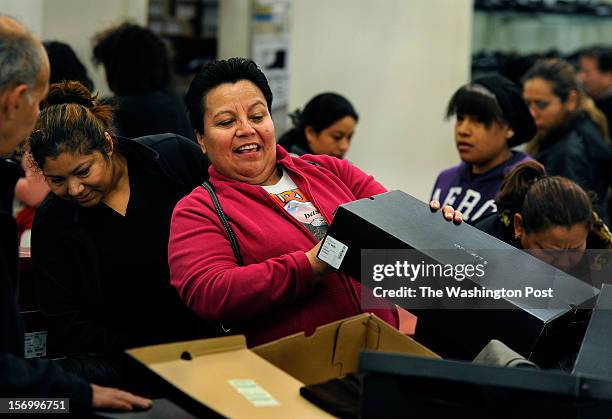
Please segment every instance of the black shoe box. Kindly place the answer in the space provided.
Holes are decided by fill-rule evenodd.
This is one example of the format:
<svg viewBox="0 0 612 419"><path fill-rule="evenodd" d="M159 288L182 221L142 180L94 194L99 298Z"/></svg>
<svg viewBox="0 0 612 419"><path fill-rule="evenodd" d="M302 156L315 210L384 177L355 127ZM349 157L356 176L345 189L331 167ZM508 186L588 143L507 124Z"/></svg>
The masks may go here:
<svg viewBox="0 0 612 419"><path fill-rule="evenodd" d="M584 329L580 308L592 306L599 290L567 274L521 250L515 248L465 223L457 225L445 220L440 212L432 212L427 204L401 191L392 191L366 199L362 199L339 206L318 255L323 260L330 261L335 268L357 280L361 280L362 258L372 253L372 249L416 249L427 259L443 264L471 263L483 254L488 263L486 277L463 280L462 287L482 286L490 289L535 287L540 288L554 287L554 297L543 302L538 300L504 298L496 302L495 309L442 309L409 310L418 316L415 339L443 357L470 360L492 339L498 339L525 357L543 365L553 364L568 354L577 351ZM477 299L472 307L482 306ZM363 285L373 285L362 280Z"/></svg>
<svg viewBox="0 0 612 419"><path fill-rule="evenodd" d="M612 323L612 285L604 284L598 297L596 305L592 312L591 317L574 366L573 374L608 379L612 379L612 335L611 331Z"/></svg>
<svg viewBox="0 0 612 419"><path fill-rule="evenodd" d="M612 406L612 381L597 378L576 376L557 371L547 371L531 368L517 368L478 364L461 361L437 360L404 355L365 351L360 354L359 371L364 375L362 392L360 418L446 417L471 419L482 418L528 418L601 419L610 417Z"/></svg>

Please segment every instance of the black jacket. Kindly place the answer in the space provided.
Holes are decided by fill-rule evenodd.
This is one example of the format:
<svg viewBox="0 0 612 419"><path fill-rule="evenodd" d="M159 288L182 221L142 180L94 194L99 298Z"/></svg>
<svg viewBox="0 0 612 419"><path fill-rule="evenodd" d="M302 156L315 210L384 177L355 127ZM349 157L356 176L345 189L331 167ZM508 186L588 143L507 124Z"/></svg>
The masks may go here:
<svg viewBox="0 0 612 419"><path fill-rule="evenodd" d="M608 123L608 128L612 130L612 93L610 93L601 98L595 99L595 103L598 108L603 112L607 119Z"/></svg>
<svg viewBox="0 0 612 419"><path fill-rule="evenodd" d="M167 258L162 255L163 249L167 249L167 242L152 245L147 240L147 231L159 230L155 237L163 237L170 224L169 215L153 225L144 221L143 235L134 237L126 230L129 246L108 239L96 228L100 207L86 208L51 194L37 209L32 231L32 259L40 307L50 323L48 342L50 350L63 353L92 352L114 356L127 347L158 343L166 338L178 338L199 327L198 318L186 308L162 272L143 264L143 254L158 266L167 266ZM152 186L165 194L157 201L171 204L170 212L178 200L189 193L207 177L208 161L194 141L172 134L163 134L130 140L119 138L118 151L128 157L128 171L146 173ZM157 251L133 254L133 264L117 266L114 256L117 249L149 249L149 245ZM159 325L158 318L167 314L167 324ZM137 196L139 191L131 190L131 196ZM157 203L151 202L150 206L154 209ZM140 201L140 208L148 203ZM164 214L169 210L165 205ZM130 225L139 223L133 220Z"/></svg>
<svg viewBox="0 0 612 419"><path fill-rule="evenodd" d="M118 135L129 138L134 138L151 135L167 133L174 133L195 141L194 133L188 118L184 103L176 93L169 91L159 90L140 95L126 96L115 96L102 101L114 107L113 121L115 126L115 130Z"/></svg>
<svg viewBox="0 0 612 419"><path fill-rule="evenodd" d="M92 394L90 385L84 381L61 370L55 363L45 360L23 360L24 341L21 321L14 295L14 290L17 260L17 240L16 227L11 215L0 210L0 397L69 397L72 404L90 407Z"/></svg>
<svg viewBox="0 0 612 419"><path fill-rule="evenodd" d="M607 223L609 219L606 209L608 190L610 183L610 171L612 167L612 151L610 147L604 140L598 128L585 114L579 114L561 127L555 130L540 141L538 153L534 157L544 165L548 175L555 175L567 177L579 184L588 191L594 192L598 199L598 211Z"/></svg>
<svg viewBox="0 0 612 419"><path fill-rule="evenodd" d="M25 176L19 163L9 159L0 158L0 209L9 213L12 211L15 191L15 185L20 177Z"/></svg>

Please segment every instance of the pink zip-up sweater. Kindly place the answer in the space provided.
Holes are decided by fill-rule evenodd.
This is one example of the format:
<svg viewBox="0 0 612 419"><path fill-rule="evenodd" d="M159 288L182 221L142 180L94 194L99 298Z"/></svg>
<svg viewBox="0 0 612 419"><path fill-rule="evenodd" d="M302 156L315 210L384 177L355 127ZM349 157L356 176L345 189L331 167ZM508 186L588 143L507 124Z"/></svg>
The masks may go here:
<svg viewBox="0 0 612 419"><path fill-rule="evenodd" d="M318 326L360 313L360 284L343 274L331 273L316 283L306 252L316 245L316 239L300 222L293 217L261 187L224 177L211 166L209 170L211 183L237 237L245 266L238 265L223 227L219 220L208 192L201 187L195 189L178 203L172 217L168 252L171 282L187 305L201 317L231 328L233 333L243 333L250 347L302 331L310 334ZM306 155L298 158L291 156L281 147L277 146L277 162L285 168L298 187L302 190L330 224L337 205L385 192L385 188L373 178L346 161L327 156ZM397 309L372 311L393 326L398 327Z"/></svg>

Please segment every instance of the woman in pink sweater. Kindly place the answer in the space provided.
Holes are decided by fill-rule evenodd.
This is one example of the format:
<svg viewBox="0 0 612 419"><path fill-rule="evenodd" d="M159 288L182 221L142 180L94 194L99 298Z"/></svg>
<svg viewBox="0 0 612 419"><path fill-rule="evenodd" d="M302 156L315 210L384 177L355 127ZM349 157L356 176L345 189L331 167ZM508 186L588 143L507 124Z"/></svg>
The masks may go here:
<svg viewBox="0 0 612 419"><path fill-rule="evenodd" d="M236 256L209 192L200 186L177 204L172 219L168 254L172 283L188 306L203 318L247 336L249 347L302 331L312 333L317 326L361 313L360 283L334 270L315 256L338 205L385 192L385 188L374 179L346 161L327 156L292 157L282 148L276 145L274 127L270 114L272 94L265 77L252 60L235 58L209 64L192 81L186 99L191 121L201 148L211 161L210 182L236 236L243 263ZM396 328L398 323L397 311L390 304L388 309L373 312ZM445 208L445 217L461 216Z"/></svg>

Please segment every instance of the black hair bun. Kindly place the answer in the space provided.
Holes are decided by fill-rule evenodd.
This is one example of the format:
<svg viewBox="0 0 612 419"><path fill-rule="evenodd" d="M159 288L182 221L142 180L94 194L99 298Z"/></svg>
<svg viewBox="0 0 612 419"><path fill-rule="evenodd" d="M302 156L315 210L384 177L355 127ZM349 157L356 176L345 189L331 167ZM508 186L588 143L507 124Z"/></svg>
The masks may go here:
<svg viewBox="0 0 612 419"><path fill-rule="evenodd" d="M96 105L95 98L89 90L82 84L76 81L64 81L57 83L51 84L49 88L49 92L45 102L46 107L47 106L66 104L79 104L91 109Z"/></svg>
<svg viewBox="0 0 612 419"><path fill-rule="evenodd" d="M302 128L303 122L303 116L302 111L298 108L293 112L288 115L294 127L299 128L297 129Z"/></svg>

